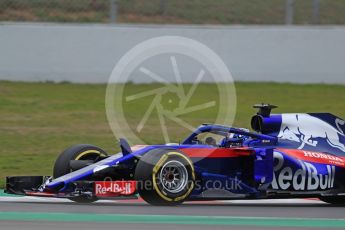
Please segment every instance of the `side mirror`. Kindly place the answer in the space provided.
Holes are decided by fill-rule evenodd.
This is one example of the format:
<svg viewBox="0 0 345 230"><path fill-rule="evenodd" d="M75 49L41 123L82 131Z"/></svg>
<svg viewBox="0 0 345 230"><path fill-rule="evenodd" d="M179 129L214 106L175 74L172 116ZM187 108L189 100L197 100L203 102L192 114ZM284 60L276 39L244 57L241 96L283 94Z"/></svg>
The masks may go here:
<svg viewBox="0 0 345 230"><path fill-rule="evenodd" d="M120 147L124 156L132 153L132 151L130 146L126 139L122 138L120 138L119 141L120 143Z"/></svg>

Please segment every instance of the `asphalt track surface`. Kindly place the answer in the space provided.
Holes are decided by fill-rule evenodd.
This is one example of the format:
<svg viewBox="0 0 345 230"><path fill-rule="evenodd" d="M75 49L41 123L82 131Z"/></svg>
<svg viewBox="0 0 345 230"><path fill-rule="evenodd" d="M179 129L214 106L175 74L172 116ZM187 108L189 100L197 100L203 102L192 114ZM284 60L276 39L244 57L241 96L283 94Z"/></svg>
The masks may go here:
<svg viewBox="0 0 345 230"><path fill-rule="evenodd" d="M12 230L23 229L29 230L64 229L95 229L99 230L108 229L118 229L125 230L134 229L139 230L183 229L187 230L198 229L271 229L345 229L345 207L332 206L317 200L278 200L210 202L191 202L175 207L161 207L151 206L141 201L101 201L91 204L77 204L64 199L53 199L30 197L8 197L0 196L0 229L8 229Z"/></svg>

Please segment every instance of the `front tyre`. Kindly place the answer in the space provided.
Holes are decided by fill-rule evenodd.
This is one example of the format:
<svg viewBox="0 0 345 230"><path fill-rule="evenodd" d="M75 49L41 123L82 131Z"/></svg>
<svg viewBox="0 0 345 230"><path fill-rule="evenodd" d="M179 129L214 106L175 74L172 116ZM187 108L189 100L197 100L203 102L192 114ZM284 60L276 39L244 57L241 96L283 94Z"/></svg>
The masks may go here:
<svg viewBox="0 0 345 230"><path fill-rule="evenodd" d="M141 157L136 167L135 176L138 183L137 189L140 196L148 203L154 205L178 205L188 198L194 187L195 178L194 167L192 161L182 153L174 149L157 149L149 152Z"/></svg>
<svg viewBox="0 0 345 230"><path fill-rule="evenodd" d="M75 145L68 148L61 153L57 159L54 165L53 173L53 177L56 178L60 177L72 172L72 170L69 163L73 160L89 161L95 163L101 159L107 157L107 153L102 149L92 145L84 144L78 144L80 145ZM68 199L78 203L90 203L95 201L98 199L95 197L74 197Z"/></svg>

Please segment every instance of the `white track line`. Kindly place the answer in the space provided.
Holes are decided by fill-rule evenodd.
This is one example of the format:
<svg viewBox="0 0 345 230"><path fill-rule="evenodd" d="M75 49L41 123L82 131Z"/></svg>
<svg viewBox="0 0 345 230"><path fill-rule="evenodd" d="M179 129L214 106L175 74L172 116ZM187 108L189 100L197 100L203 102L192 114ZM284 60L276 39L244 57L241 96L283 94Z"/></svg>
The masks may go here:
<svg viewBox="0 0 345 230"><path fill-rule="evenodd" d="M67 199L54 198L36 197L29 196L25 197L24 196L22 197L0 197L0 202L33 202L37 203L42 202L61 203L62 203L73 202Z"/></svg>
<svg viewBox="0 0 345 230"><path fill-rule="evenodd" d="M323 204L325 203L319 200L309 199L266 199L264 200L242 200L220 201L216 201L216 203L237 204L291 204ZM61 198L54 198L36 197L32 197L29 196L25 197L0 197L0 202L23 202L44 203L69 203L74 202L67 199ZM99 200L101 201L97 201L97 203L112 203L117 202L126 203L126 200L116 201L118 200ZM131 200L128 202L132 203L136 201ZM141 203L143 202L141 201L137 201Z"/></svg>

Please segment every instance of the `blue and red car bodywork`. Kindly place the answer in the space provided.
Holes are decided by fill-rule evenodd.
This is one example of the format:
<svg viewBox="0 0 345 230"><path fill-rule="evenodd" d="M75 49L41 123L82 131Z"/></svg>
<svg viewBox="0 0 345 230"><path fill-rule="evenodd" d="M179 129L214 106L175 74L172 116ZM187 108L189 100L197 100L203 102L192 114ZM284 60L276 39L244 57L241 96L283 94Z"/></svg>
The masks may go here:
<svg viewBox="0 0 345 230"><path fill-rule="evenodd" d="M193 190L187 200L228 199L264 199L268 198L331 197L342 197L345 193L345 121L331 114L273 114L260 112L252 118L252 127L256 132L221 125L205 124L198 128L180 144L139 146L128 147L125 140L121 140L121 152L58 178L46 180L42 179L43 184L33 189L24 191L26 195L66 197L77 191L81 193L89 193L100 198L121 197L129 198L136 194L135 182L133 175L138 159L142 156L155 149L164 149L177 150L190 158L194 165L196 180ZM197 136L203 133L212 133L225 137L223 141L215 146L208 145L195 140ZM118 180L110 182L98 181L89 181L93 176L109 170L116 170L121 168ZM8 177L7 193L19 193L10 182L14 177ZM235 134L237 143L232 146L232 138Z"/></svg>

